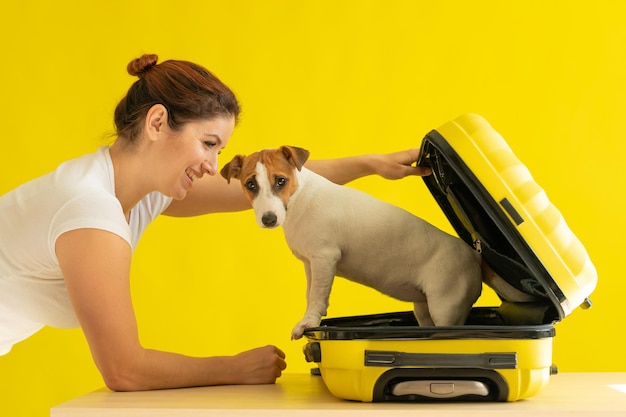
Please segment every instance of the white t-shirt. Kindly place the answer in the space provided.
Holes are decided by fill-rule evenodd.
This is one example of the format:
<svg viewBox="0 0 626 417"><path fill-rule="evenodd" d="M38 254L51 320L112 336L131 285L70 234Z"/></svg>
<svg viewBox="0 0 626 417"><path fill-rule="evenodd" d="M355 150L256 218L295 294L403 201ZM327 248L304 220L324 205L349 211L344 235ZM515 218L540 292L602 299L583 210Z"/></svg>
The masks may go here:
<svg viewBox="0 0 626 417"><path fill-rule="evenodd" d="M65 284L55 252L55 242L60 235L68 231L83 228L94 228L109 231L125 239L134 250L141 235L149 223L168 207L173 199L157 192L147 195L131 211L130 220L127 224L121 205L115 196L113 167L108 147L102 147L97 152L63 163L53 172L24 184L0 197L0 355L8 353L13 345L35 333L45 325L56 327L78 327L78 322L68 297Z"/></svg>

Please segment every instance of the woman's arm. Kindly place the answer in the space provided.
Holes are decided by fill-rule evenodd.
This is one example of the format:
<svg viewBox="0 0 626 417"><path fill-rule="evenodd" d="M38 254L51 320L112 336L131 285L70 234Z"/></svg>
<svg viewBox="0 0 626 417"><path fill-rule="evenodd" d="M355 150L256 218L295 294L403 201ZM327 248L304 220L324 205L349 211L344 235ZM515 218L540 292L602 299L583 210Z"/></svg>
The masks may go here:
<svg viewBox="0 0 626 417"><path fill-rule="evenodd" d="M199 358L143 348L139 341L136 320L131 300L129 277L131 258L131 248L122 238L109 232L95 229L79 229L62 234L56 241L56 252L65 280L70 298L88 342L94 360L107 386L112 390L127 391L227 384L250 384L273 383L285 368L284 353L273 345L248 351L232 356L210 357Z"/></svg>
<svg viewBox="0 0 626 417"><path fill-rule="evenodd" d="M412 175L423 176L431 174L430 168L412 166L419 156L419 149L411 149L387 154L373 154L325 160L309 160L304 166L338 184L344 184L362 177L375 174L387 179L399 179ZM213 177L204 177L197 181L184 200L173 201L164 214L174 216L186 217L217 212L228 212L244 210L251 208L249 201L244 196L239 181L232 179L229 184L220 174Z"/></svg>
<svg viewBox="0 0 626 417"><path fill-rule="evenodd" d="M192 188L183 200L174 200L163 214L176 217L187 217L220 212L232 212L250 209L251 207L250 203L243 193L239 181L232 179L229 184L220 174L213 176L206 175L195 182Z"/></svg>
<svg viewBox="0 0 626 417"><path fill-rule="evenodd" d="M393 180L400 179L409 176L423 176L428 175L432 172L430 168L412 166L419 156L419 149L408 149L408 150L386 154L373 154L341 158L324 160L314 160L308 161L305 165L307 168L317 173L338 184L345 184L359 178L370 175L378 175L384 178Z"/></svg>

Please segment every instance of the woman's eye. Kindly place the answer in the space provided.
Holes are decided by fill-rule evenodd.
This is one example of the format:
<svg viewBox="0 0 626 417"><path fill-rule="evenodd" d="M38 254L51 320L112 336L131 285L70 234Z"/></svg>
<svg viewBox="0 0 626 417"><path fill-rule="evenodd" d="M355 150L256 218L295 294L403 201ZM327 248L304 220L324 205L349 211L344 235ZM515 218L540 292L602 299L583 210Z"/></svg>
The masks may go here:
<svg viewBox="0 0 626 417"><path fill-rule="evenodd" d="M212 141L204 141L203 144L209 149L211 149L218 145L216 143ZM217 153L219 156L222 152L222 149L219 149Z"/></svg>

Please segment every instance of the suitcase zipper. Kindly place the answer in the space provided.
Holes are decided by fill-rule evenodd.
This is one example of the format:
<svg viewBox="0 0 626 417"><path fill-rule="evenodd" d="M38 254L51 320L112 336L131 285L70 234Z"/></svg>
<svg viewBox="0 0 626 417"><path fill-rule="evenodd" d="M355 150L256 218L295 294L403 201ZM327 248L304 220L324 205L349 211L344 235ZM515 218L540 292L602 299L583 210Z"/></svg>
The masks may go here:
<svg viewBox="0 0 626 417"><path fill-rule="evenodd" d="M475 238L474 234L472 234L473 244L473 246L477 253L482 253L481 239Z"/></svg>

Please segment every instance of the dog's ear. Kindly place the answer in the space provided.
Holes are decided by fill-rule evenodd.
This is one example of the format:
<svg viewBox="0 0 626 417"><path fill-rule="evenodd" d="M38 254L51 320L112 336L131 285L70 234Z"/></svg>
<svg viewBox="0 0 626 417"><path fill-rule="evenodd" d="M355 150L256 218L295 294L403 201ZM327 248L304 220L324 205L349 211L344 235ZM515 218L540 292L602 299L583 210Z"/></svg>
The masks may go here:
<svg viewBox="0 0 626 417"><path fill-rule="evenodd" d="M233 159L222 168L220 172L223 177L230 183L230 179L234 178L238 179L242 168L245 157L244 155L236 155Z"/></svg>
<svg viewBox="0 0 626 417"><path fill-rule="evenodd" d="M281 146L280 150L289 162L295 166L299 170L300 170L308 158L311 153L307 150L302 148L291 146Z"/></svg>

